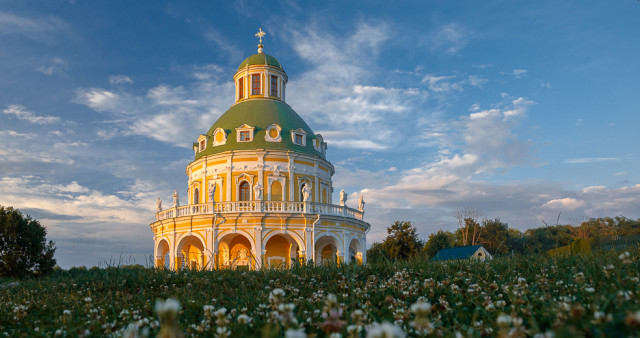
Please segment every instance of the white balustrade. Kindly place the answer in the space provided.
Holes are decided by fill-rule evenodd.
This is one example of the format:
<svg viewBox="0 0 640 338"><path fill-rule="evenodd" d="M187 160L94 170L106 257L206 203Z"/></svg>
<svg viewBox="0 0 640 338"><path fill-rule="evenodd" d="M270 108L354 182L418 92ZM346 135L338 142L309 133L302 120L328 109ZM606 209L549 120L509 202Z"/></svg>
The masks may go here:
<svg viewBox="0 0 640 338"><path fill-rule="evenodd" d="M177 217L197 215L235 213L276 213L280 212L289 213L305 213L340 216L363 220L363 212L343 206L319 203L289 202L279 201L238 201L234 202L220 202L213 204L209 203L205 204L197 204L182 206L175 208L170 208L156 213L156 221Z"/></svg>

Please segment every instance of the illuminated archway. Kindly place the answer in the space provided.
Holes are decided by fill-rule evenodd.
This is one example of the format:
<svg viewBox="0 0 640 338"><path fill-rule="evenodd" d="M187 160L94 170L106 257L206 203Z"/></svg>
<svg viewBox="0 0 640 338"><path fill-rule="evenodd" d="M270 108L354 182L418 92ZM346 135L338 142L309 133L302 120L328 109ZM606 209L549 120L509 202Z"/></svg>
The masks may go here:
<svg viewBox="0 0 640 338"><path fill-rule="evenodd" d="M230 269L255 269L255 258L252 252L253 249L251 240L243 234L237 233L228 233L219 238L218 247L218 252L216 260L216 264L217 268Z"/></svg>
<svg viewBox="0 0 640 338"><path fill-rule="evenodd" d="M193 235L186 235L180 239L176 248L176 256L175 269L195 269L200 270L205 268L207 262L204 250L205 245L200 237Z"/></svg>
<svg viewBox="0 0 640 338"><path fill-rule="evenodd" d="M265 252L263 256L263 263L265 267L274 268L285 268L290 267L293 262L301 260L301 251L302 249L295 238L288 234L276 233L266 237L265 236L264 242Z"/></svg>
<svg viewBox="0 0 640 338"><path fill-rule="evenodd" d="M157 243L156 252L156 258L155 267L158 268L162 267L167 268L171 268L170 263L171 262L170 257L170 247L168 242L166 239L162 239Z"/></svg>
<svg viewBox="0 0 640 338"><path fill-rule="evenodd" d="M314 246L315 250L315 254L314 261L319 264L334 264L338 262L338 256L340 245L338 239L330 235L322 235L317 238Z"/></svg>

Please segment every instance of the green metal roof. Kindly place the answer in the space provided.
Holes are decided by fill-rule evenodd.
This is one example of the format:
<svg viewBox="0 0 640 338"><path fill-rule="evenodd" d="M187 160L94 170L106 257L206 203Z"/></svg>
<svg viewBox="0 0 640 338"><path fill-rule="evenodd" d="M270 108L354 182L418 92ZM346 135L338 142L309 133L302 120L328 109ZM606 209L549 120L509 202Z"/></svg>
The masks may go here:
<svg viewBox="0 0 640 338"><path fill-rule="evenodd" d="M274 57L270 55L263 53L258 53L248 57L239 65L238 70L244 67L254 65L268 65L276 67L284 70L278 60Z"/></svg>
<svg viewBox="0 0 640 338"><path fill-rule="evenodd" d="M232 150L244 150L267 149L288 150L306 154L318 156L324 159L324 155L313 148L313 140L317 137L306 123L289 105L279 100L267 99L250 99L234 105L223 114L213 125L206 134L209 138L206 149L195 156L196 160L204 156ZM237 142L236 128L244 124L255 127L253 142ZM281 129L281 142L267 142L265 139L266 127L273 123L279 125ZM307 133L306 146L297 145L293 143L291 136L291 130L303 129ZM224 129L227 135L226 144L213 147L212 144L214 139L213 134L218 127Z"/></svg>
<svg viewBox="0 0 640 338"><path fill-rule="evenodd" d="M475 245L473 246L458 247L442 249L433 257L433 261L445 260L466 259L470 258L482 245Z"/></svg>

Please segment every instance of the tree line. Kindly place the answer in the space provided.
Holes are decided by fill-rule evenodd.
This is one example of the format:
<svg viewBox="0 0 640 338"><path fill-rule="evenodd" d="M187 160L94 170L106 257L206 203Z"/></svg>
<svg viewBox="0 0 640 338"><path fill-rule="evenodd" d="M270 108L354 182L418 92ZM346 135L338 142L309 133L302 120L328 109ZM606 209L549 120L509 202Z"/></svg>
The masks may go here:
<svg viewBox="0 0 640 338"><path fill-rule="evenodd" d="M432 259L438 251L445 248L474 245L483 245L493 256L540 253L563 246L570 245L574 240L601 237L640 235L640 218L635 220L621 216L597 218L588 218L572 219L570 224L558 224L560 213L555 225L549 225L543 220L544 226L529 229L523 232L515 228L511 228L499 218L490 219L481 217L482 213L477 209L470 207L456 209L457 230L453 231L441 230L431 234L426 241L420 239L415 227L409 221L397 221L387 228L387 237L381 242L373 243L367 253L367 261L374 262L419 259Z"/></svg>

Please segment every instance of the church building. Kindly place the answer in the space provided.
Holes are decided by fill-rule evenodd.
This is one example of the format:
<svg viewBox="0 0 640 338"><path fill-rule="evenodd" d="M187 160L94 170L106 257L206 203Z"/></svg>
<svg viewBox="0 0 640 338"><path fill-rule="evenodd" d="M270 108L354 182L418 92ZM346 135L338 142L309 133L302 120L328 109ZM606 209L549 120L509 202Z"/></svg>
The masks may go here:
<svg viewBox="0 0 640 338"><path fill-rule="evenodd" d="M320 134L315 134L307 124L285 101L288 77L279 60L263 52L262 37L265 33L260 30L257 35L260 39L258 52L242 61L233 77L235 85L235 102L204 134L200 134L193 145L194 160L185 167L188 180L186 205L180 205L178 193L174 191L173 205L163 210L159 199L155 221L149 225L154 234L154 249L155 265L177 270L183 268L206 269L242 269L285 268L296 262L312 261L318 264L325 262L347 263L355 261L361 263L366 260L366 235L371 226L364 221L364 202L361 197L356 208L347 207L347 194L342 190L337 205L332 202L334 166L326 159L327 145Z"/></svg>

